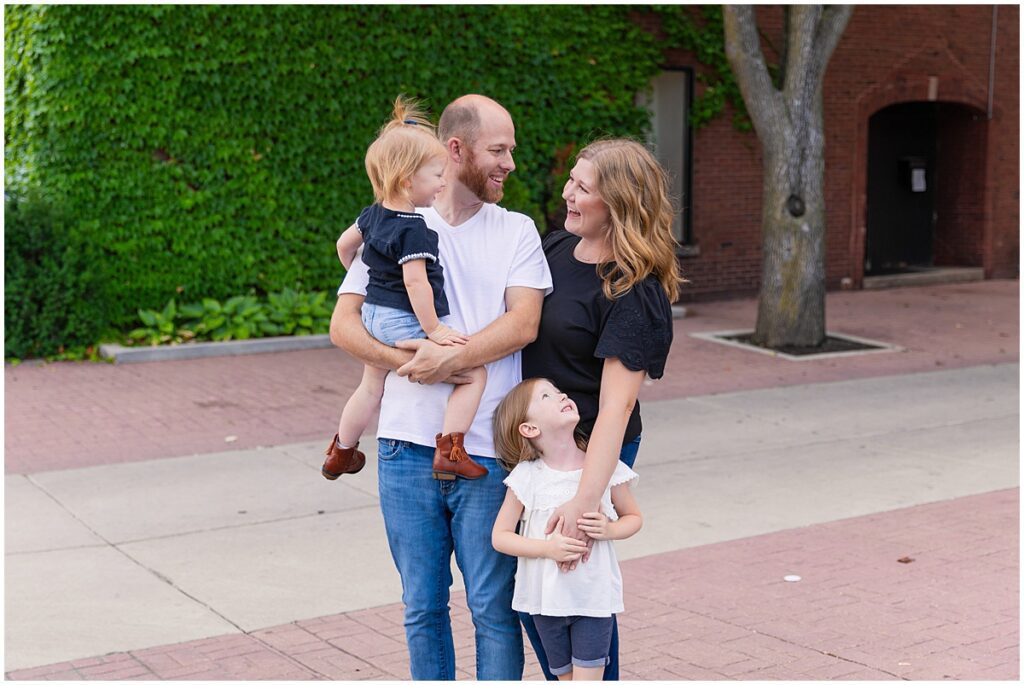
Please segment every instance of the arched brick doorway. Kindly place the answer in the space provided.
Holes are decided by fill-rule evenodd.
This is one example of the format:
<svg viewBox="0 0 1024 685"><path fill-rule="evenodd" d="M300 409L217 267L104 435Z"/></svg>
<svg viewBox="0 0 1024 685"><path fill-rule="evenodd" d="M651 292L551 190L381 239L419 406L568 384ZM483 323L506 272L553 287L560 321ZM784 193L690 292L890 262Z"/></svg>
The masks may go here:
<svg viewBox="0 0 1024 685"><path fill-rule="evenodd" d="M869 117L863 270L865 276L907 273L940 266L983 266L986 127L985 114L965 105L935 101L891 104Z"/></svg>
<svg viewBox="0 0 1024 685"><path fill-rule="evenodd" d="M849 252L850 276L855 287L863 287L867 254L869 140L871 119L893 105L924 105L933 107L935 153L933 177L924 179L934 187L934 217L931 242L931 262L936 266L983 266L988 277L991 267L992 223L990 206L992 198L986 183L991 167L989 148L993 143L988 132L992 120L985 114L988 103L987 87L964 69L945 46L928 46L895 68L884 78L856 97L857 123L851 163L853 171ZM897 162L892 173L895 177L901 167ZM914 179L907 171L908 185ZM994 113L998 116L1000 109L996 104Z"/></svg>

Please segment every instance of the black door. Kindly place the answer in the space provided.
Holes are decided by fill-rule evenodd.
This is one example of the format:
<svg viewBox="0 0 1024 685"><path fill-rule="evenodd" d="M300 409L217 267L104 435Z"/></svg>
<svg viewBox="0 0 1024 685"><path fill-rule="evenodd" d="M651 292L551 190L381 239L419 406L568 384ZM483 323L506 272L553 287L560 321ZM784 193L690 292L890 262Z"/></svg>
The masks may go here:
<svg viewBox="0 0 1024 685"><path fill-rule="evenodd" d="M933 262L933 234L935 189L936 103L910 103L890 106L870 117L867 186L867 228L865 258L865 274L872 275L912 271L916 268L931 266Z"/></svg>

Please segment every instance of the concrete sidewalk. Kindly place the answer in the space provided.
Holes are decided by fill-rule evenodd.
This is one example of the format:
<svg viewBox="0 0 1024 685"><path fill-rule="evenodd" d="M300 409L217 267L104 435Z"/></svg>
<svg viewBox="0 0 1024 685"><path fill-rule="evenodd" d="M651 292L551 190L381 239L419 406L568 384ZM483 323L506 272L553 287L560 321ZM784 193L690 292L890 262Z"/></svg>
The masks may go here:
<svg viewBox="0 0 1024 685"><path fill-rule="evenodd" d="M666 378L641 389L645 428L638 466L645 530L618 545L626 583L622 662L623 679L942 679L1013 679L1019 672L1019 454L1018 281L989 282L828 295L829 330L900 345L904 352L794 363L694 339L691 332L751 327L753 300L697 304L677 326ZM25 365L5 368L5 671L11 679L408 679L398 577L387 550L377 503L375 458L360 475L330 483L319 476L322 450L361 368L339 351L324 350L121 366L94 364ZM452 603L460 679L473 677L472 629L457 571ZM526 678L540 675L528 648ZM780 580L791 572L804 577L798 584Z"/></svg>
<svg viewBox="0 0 1024 685"><path fill-rule="evenodd" d="M124 365L59 363L40 366L29 364L5 368L5 472L18 474L315 441L327 442L335 429L342 406L359 381L362 367L339 350L313 350L284 353ZM1019 281L1002 280L893 290L828 293L827 312L829 330L902 346L905 352L792 362L691 338L689 333L752 328L756 318L756 302L751 299L690 304L690 317L674 322L675 338L664 378L641 388L641 402L746 390L1011 362L1019 358Z"/></svg>
<svg viewBox="0 0 1024 685"><path fill-rule="evenodd" d="M1018 549L1018 490L1007 490L626 561L622 563L627 610L620 618L622 641L621 674L622 680L1019 680ZM400 603L279 625L257 631L134 650L7 673L10 679L90 680L159 679L216 680L409 680ZM474 678L472 628L463 592L451 599L459 680ZM543 679L531 650L527 649L526 681ZM795 584L781 579L794 572L803 577Z"/></svg>
<svg viewBox="0 0 1024 685"><path fill-rule="evenodd" d="M243 641L214 651L236 660L238 645L293 624L300 627L383 606L388 617L400 598L399 580L388 556L376 496L375 469L332 483L319 478L320 442L265 449L108 465L7 477L6 668L12 677L41 677L57 672L23 669L210 638L216 646L232 634ZM985 534L983 555L1000 561L982 577L971 579L978 550L970 537L980 526L966 521L951 547L927 564L935 577L913 591L926 594L933 582L949 586L942 614L948 640L960 622L981 623L998 607L998 620L970 629L973 642L999 638L1017 609L1016 570L1016 490L990 500L985 511L956 499L1018 486L1018 365L1009 364L650 402L646 407L639 498L645 513L646 528L636 538L618 543L621 557L668 569L679 568L678 552L730 540L745 539L937 501L947 501L959 513L1003 522ZM773 617L792 632L800 629L793 616L810 612L829 592L867 574L860 552L882 543L885 555L913 556L938 544L945 531L942 508L918 525L938 536L897 544L866 529L852 538L841 540L826 526L794 557L760 578L777 584L784 573L816 568L818 594ZM379 642L377 623L362 637L336 632L327 637L333 659L372 664L371 677L395 678L405 656L399 621L387 642ZM683 604L697 585L709 591L722 574L697 561L698 570L675 585L640 576L630 590L643 607L656 606L659 591ZM662 617L662 626L629 623L641 654L679 630L672 618ZM906 599L907 585L882 583L849 601L868 620L872 592L884 605ZM956 578L988 588L991 604L959 606L952 586ZM901 623L931 617L934 605L901 608ZM774 542L761 542L756 555L738 546L750 565L763 565ZM730 611L772 618L750 594L751 607L733 603ZM277 677L257 663L238 678ZM879 640L888 619L879 616L867 639ZM280 677L342 677L315 669ZM166 677L198 675L195 662ZM754 637L766 628L740 625L737 630ZM104 674L93 668L78 674L96 678ZM782 664L757 660L756 670ZM966 671L970 665L953 656L954 666ZM637 664L636 677L654 677ZM834 561L836 547L843 548L842 563ZM337 577L361 579L339 585ZM462 615L461 638L469 630Z"/></svg>

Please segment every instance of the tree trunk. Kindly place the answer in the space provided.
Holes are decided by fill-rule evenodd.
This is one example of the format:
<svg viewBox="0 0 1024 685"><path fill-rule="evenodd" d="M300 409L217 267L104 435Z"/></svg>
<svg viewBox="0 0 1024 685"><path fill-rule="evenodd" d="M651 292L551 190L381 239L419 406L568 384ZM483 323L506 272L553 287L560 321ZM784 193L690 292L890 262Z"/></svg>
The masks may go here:
<svg viewBox="0 0 1024 685"><path fill-rule="evenodd" d="M787 125L788 146L764 146L764 171L762 209L762 270L757 319L753 343L775 349L784 346L815 347L825 341L825 221L823 159L823 121L820 91L814 105L794 114L805 117L801 127Z"/></svg>
<svg viewBox="0 0 1024 685"><path fill-rule="evenodd" d="M825 68L850 16L851 7L794 6L786 16L782 90L775 89L765 65L752 6L725 6L726 51L762 147L763 159L763 189L762 210L763 262L757 321L753 342L774 349L786 346L816 347L825 341L825 260L824 137L822 84Z"/></svg>

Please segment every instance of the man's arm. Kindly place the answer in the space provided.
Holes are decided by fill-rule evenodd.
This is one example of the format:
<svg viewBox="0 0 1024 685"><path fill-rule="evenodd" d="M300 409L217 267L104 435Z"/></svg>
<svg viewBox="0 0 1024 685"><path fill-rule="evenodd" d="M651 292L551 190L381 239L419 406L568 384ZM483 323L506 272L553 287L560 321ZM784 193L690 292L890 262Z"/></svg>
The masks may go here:
<svg viewBox="0 0 1024 685"><path fill-rule="evenodd" d="M485 328L470 337L466 345L442 347L426 340L399 341L398 346L403 350L415 350L415 357L397 369L399 375L408 377L414 382L436 383L460 371L482 365L505 357L521 349L534 340L537 335L544 294L544 290L526 287L508 287L505 292L506 311Z"/></svg>
<svg viewBox="0 0 1024 685"><path fill-rule="evenodd" d="M344 293L339 295L330 325L330 337L333 344L367 365L384 369L397 369L412 358L412 353L389 346L374 339L367 331L361 319L361 307L365 296L352 293Z"/></svg>

